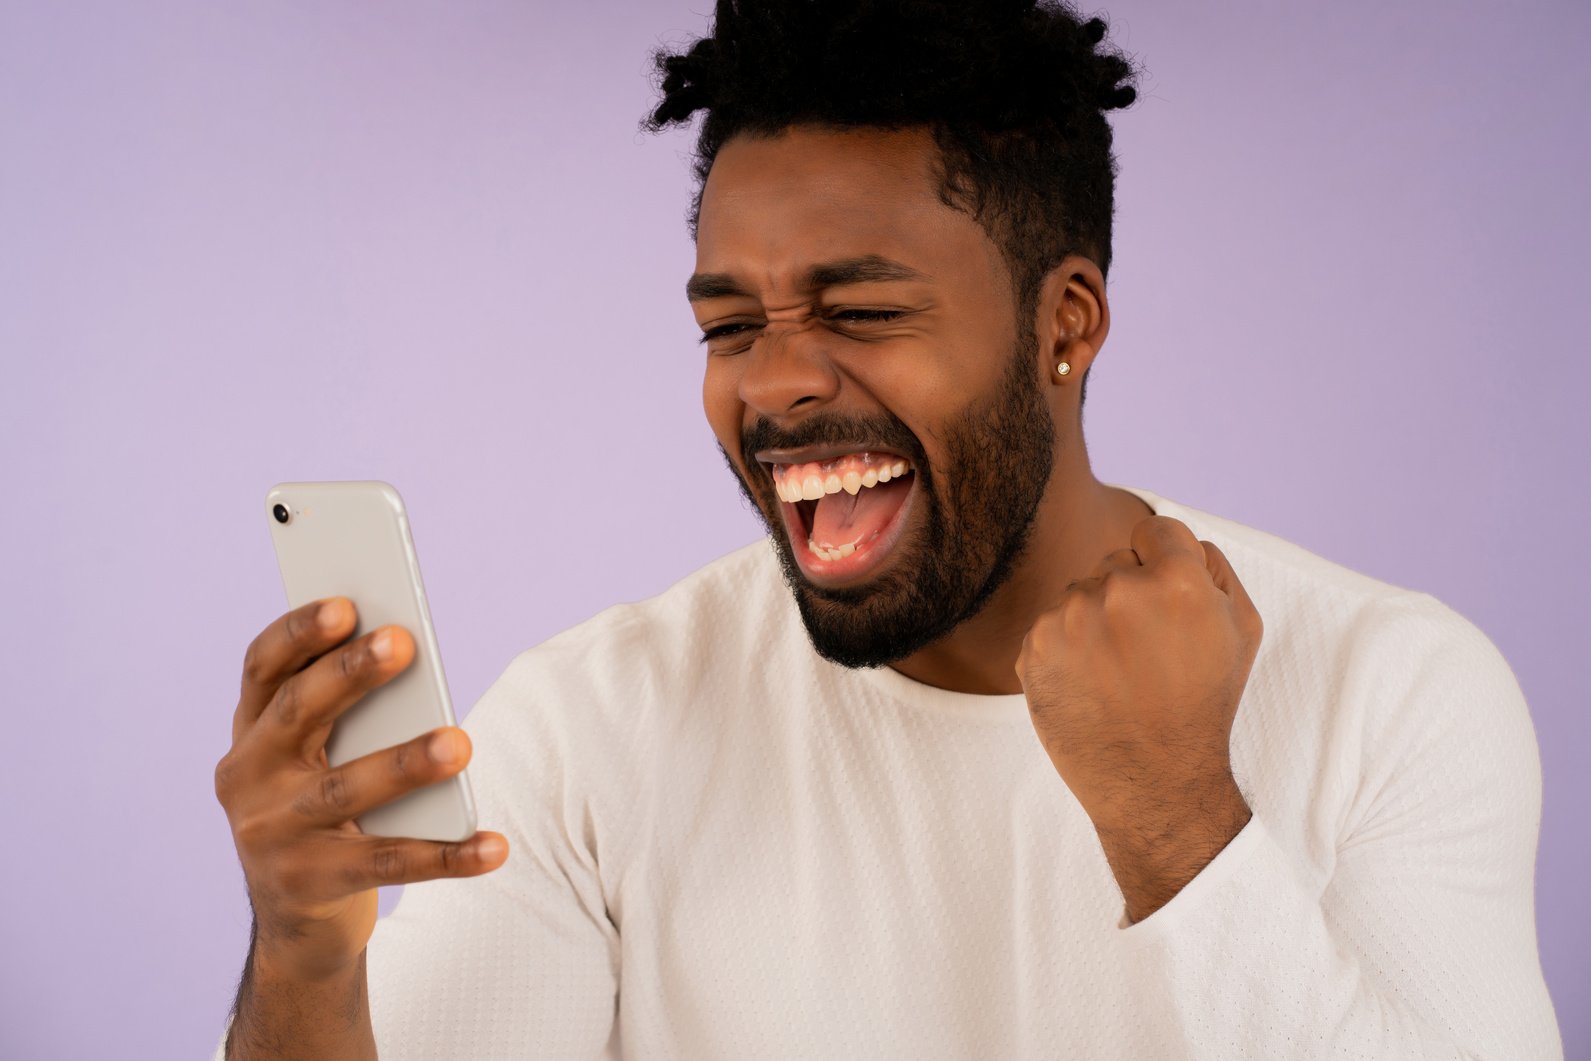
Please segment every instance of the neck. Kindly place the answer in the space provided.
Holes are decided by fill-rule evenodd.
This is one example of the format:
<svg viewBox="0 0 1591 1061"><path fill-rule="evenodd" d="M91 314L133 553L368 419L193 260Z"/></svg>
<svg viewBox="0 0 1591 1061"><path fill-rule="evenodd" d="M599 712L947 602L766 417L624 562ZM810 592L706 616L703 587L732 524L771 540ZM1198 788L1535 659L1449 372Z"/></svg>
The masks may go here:
<svg viewBox="0 0 1591 1061"><path fill-rule="evenodd" d="M1085 456L1069 473L1064 461L1058 465L1045 493L1024 550L1010 576L976 615L960 624L949 635L892 665L896 671L918 682L952 691L988 695L1022 693L1014 668L1024 638L1038 616L1053 607L1070 582L1087 577L1108 553L1129 546L1132 526L1153 514L1149 506L1132 494L1103 485L1094 478Z"/></svg>

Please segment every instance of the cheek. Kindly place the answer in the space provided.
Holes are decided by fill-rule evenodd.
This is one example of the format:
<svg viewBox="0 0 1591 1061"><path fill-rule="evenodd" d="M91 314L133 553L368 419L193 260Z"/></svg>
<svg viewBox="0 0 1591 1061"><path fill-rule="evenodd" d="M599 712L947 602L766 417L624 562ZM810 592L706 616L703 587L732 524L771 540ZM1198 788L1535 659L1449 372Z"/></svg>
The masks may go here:
<svg viewBox="0 0 1591 1061"><path fill-rule="evenodd" d="M935 420L978 402L979 397L989 394L1001 383L1015 341L1009 320L994 317L976 305L965 308L946 309L920 334L908 335L875 349L863 349L839 358L846 374L878 401L906 420L913 415Z"/></svg>
<svg viewBox="0 0 1591 1061"><path fill-rule="evenodd" d="M954 358L942 354L936 346L921 344L894 349L883 355L870 351L844 363L843 372L862 406L886 412L906 425L931 455L936 447L940 426L951 419L973 399L977 383Z"/></svg>
<svg viewBox="0 0 1591 1061"><path fill-rule="evenodd" d="M733 455L738 455L740 444L742 405L738 392L738 376L731 362L735 359L709 357L704 372L702 390L703 409L709 425L721 445Z"/></svg>

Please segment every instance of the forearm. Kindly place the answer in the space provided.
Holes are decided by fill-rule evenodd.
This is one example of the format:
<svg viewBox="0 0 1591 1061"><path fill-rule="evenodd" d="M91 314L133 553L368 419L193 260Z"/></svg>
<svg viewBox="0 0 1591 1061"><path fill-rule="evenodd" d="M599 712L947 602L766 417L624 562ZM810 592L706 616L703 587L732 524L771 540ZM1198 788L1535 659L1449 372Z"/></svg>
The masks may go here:
<svg viewBox="0 0 1591 1061"><path fill-rule="evenodd" d="M1251 819L1250 808L1229 776L1216 784L1184 786L1149 805L1139 802L1128 815L1095 823L1104 853L1123 895L1128 922L1139 923L1171 900L1210 863Z"/></svg>
<svg viewBox="0 0 1591 1061"><path fill-rule="evenodd" d="M1181 1055L1196 1059L1231 1057L1234 1040L1253 1057L1369 1056L1450 1061L1458 1057L1560 1058L1562 1054L1533 952L1509 924L1513 898L1477 889L1450 891L1441 883L1411 880L1405 864L1350 865L1341 861L1324 898L1298 863L1256 819L1174 901L1119 936L1138 973L1139 1004L1149 1018L1188 1037ZM1455 866L1446 879L1463 879Z"/></svg>
<svg viewBox="0 0 1591 1061"><path fill-rule="evenodd" d="M354 1061L376 1061L377 1055L370 1018L364 953L345 971L317 979L294 976L277 967L255 942L251 944L224 1053L228 1061L345 1058Z"/></svg>

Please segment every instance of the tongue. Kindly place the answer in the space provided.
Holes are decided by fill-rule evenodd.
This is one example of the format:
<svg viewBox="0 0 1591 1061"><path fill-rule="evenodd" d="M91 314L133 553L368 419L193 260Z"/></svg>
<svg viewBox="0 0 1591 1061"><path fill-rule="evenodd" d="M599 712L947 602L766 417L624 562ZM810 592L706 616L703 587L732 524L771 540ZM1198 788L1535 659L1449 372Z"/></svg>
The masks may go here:
<svg viewBox="0 0 1591 1061"><path fill-rule="evenodd" d="M908 476L869 488L861 489L855 497L843 491L826 495L818 500L812 516L811 537L816 544L832 548L865 541L883 528L902 504L910 487Z"/></svg>

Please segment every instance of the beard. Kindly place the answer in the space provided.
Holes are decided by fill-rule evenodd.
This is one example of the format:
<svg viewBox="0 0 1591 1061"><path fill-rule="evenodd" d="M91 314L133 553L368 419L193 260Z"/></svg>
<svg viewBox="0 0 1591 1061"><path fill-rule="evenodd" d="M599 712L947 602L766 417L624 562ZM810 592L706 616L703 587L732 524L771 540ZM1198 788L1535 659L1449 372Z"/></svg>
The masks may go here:
<svg viewBox="0 0 1591 1061"><path fill-rule="evenodd" d="M1054 465L1055 424L1034 371L1038 344L1032 336L1013 350L1000 383L988 400L970 405L935 433L943 439L947 459L942 469L932 469L920 442L901 420L887 413L863 417L818 415L788 431L761 417L742 433L741 449L746 468L760 468L754 453L767 448L797 448L822 444L889 447L912 460L922 515L917 531L902 535L880 574L859 587L821 588L806 580L797 562L770 477L758 476L755 486L747 482L727 453L720 449L745 494L764 523L814 649L825 658L849 668L874 667L896 662L935 642L978 613L998 588L1008 581L1024 549Z"/></svg>

